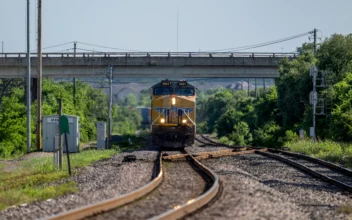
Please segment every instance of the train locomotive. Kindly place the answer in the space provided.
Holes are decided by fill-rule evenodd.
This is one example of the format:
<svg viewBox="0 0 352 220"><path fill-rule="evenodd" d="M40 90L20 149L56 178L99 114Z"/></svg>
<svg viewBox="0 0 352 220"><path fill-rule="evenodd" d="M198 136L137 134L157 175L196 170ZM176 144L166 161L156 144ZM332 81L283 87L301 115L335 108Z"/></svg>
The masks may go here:
<svg viewBox="0 0 352 220"><path fill-rule="evenodd" d="M151 127L153 143L163 148L167 148L182 149L187 146L193 144L195 135L196 127L195 120L196 122L196 89L194 86L183 80L181 81L164 80L152 86L151 115Z"/></svg>

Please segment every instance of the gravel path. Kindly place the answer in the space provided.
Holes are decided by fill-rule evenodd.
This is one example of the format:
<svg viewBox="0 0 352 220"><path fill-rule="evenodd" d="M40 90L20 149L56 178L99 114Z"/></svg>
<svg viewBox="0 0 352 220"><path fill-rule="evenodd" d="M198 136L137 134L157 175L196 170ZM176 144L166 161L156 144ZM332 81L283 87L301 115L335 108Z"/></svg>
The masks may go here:
<svg viewBox="0 0 352 220"><path fill-rule="evenodd" d="M124 194L136 189L148 183L152 178L155 163L158 153L158 149L150 147L145 149L128 153L124 153L116 155L109 159L95 162L90 166L83 168L79 175L71 177L73 181L77 182L79 192L40 202L34 202L28 205L6 209L0 213L0 219L36 219L61 212L76 208L116 196ZM137 162L123 162L123 157L131 154L135 155L137 158Z"/></svg>
<svg viewBox="0 0 352 220"><path fill-rule="evenodd" d="M349 219L352 217L338 211L340 205L352 205L352 198L351 194L339 191L340 189L310 176L276 160L256 154L252 154L201 161L219 175L222 182L223 190L219 198L207 207L188 217L185 219L290 219Z"/></svg>
<svg viewBox="0 0 352 220"><path fill-rule="evenodd" d="M206 182L201 175L197 172L195 167L188 162L163 162L164 175L164 179L161 185L154 191L151 194L140 200L110 212L89 218L90 219L106 220L107 219L147 219L162 213L176 206L184 203L202 194L207 188Z"/></svg>

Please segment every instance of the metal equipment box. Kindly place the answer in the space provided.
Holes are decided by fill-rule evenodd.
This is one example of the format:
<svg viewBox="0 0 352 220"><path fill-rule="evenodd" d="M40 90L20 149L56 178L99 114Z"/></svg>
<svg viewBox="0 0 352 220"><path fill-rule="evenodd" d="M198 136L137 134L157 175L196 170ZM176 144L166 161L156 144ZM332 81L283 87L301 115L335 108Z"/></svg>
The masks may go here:
<svg viewBox="0 0 352 220"><path fill-rule="evenodd" d="M106 123L104 122L98 122L96 123L97 129L97 149L105 149L106 145Z"/></svg>
<svg viewBox="0 0 352 220"><path fill-rule="evenodd" d="M54 152L56 147L56 149L58 149L59 137L59 116L57 115L52 115L48 116L43 116L43 151L46 152ZM69 133L71 134L67 134L69 152L79 152L80 135L79 128L79 117L77 116L66 115L69 121ZM65 142L64 135L62 135L62 140L63 152L66 152L66 146Z"/></svg>

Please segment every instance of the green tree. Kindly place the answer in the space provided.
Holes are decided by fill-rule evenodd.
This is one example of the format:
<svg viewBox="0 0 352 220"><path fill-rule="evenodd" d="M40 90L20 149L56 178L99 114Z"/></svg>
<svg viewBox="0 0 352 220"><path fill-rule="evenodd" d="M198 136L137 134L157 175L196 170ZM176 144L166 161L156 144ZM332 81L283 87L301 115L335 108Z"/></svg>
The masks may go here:
<svg viewBox="0 0 352 220"><path fill-rule="evenodd" d="M335 79L334 83L342 80L346 72L352 70L352 34L345 36L338 34L334 34L323 42L317 52L318 64L319 69L324 70L330 69L335 73L337 77Z"/></svg>
<svg viewBox="0 0 352 220"><path fill-rule="evenodd" d="M334 138L341 141L348 141L352 140L352 73L347 73L343 80L335 84L333 88L335 97L334 99L335 107L333 110L334 125L329 129L333 129L332 133L334 134Z"/></svg>
<svg viewBox="0 0 352 220"><path fill-rule="evenodd" d="M229 135L228 136L231 141L236 145L242 146L246 145L250 145L252 141L252 135L250 132L250 130L248 125L246 122L240 121L233 126L233 130L231 134Z"/></svg>
<svg viewBox="0 0 352 220"><path fill-rule="evenodd" d="M219 137L225 136L233 131L233 129L234 125L241 121L242 116L243 118L243 113L239 111L236 111L234 108L230 107L225 113L220 116L216 123L216 127L218 136Z"/></svg>
<svg viewBox="0 0 352 220"><path fill-rule="evenodd" d="M125 98L125 105L127 106L136 107L137 105L137 100L136 96L130 93L131 94L128 94Z"/></svg>

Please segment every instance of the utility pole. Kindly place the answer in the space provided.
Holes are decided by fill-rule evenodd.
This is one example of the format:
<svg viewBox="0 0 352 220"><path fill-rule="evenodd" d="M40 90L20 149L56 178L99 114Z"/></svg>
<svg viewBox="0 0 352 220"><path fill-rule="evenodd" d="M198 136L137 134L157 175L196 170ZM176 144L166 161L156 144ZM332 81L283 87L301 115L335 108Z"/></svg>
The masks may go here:
<svg viewBox="0 0 352 220"><path fill-rule="evenodd" d="M31 72L30 52L30 0L27 0L27 71L26 75L27 83L26 81L27 86L26 90L27 95L26 99L27 115L27 150L28 154L30 152L31 144L31 107L31 101L30 86L31 76L30 72Z"/></svg>
<svg viewBox="0 0 352 220"><path fill-rule="evenodd" d="M63 152L62 141L62 137L60 133L60 128L58 127L59 135L58 133L59 137L59 169L62 170L62 156ZM62 98L60 98L59 101L59 119L62 115ZM59 126L60 124L57 125Z"/></svg>
<svg viewBox="0 0 352 220"><path fill-rule="evenodd" d="M316 82L317 70L315 66L313 69L313 110L312 114L313 118L313 122L312 135L313 141L316 140L316 103L317 99L316 94ZM314 55L316 55L317 46L316 45L316 37L317 29L315 28L313 32L314 43L313 45L314 51Z"/></svg>
<svg viewBox="0 0 352 220"><path fill-rule="evenodd" d="M179 9L177 9L177 51L178 53L178 48L179 34Z"/></svg>
<svg viewBox="0 0 352 220"><path fill-rule="evenodd" d="M40 150L42 145L42 137L41 133L42 127L42 80L42 17L41 19L42 13L42 0L38 0L38 49L38 53L37 57L38 61L37 66L37 129L36 133L37 145L37 150Z"/></svg>
<svg viewBox="0 0 352 220"><path fill-rule="evenodd" d="M76 77L74 77L73 80L73 93L74 107L76 107ZM76 46L77 42L75 40L74 42L74 59L76 56Z"/></svg>
<svg viewBox="0 0 352 220"><path fill-rule="evenodd" d="M113 67L111 66L109 66L109 98L108 121L108 127L107 144L107 148L110 148L110 142L112 126L112 94L112 75Z"/></svg>
<svg viewBox="0 0 352 220"><path fill-rule="evenodd" d="M2 41L2 55L4 52L4 41Z"/></svg>
<svg viewBox="0 0 352 220"><path fill-rule="evenodd" d="M316 41L317 39L317 29L315 28L313 32L314 44L313 43L314 51L314 55L316 55L317 49Z"/></svg>

